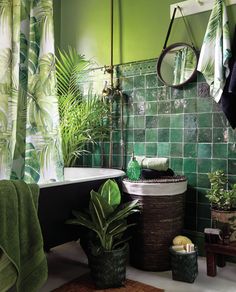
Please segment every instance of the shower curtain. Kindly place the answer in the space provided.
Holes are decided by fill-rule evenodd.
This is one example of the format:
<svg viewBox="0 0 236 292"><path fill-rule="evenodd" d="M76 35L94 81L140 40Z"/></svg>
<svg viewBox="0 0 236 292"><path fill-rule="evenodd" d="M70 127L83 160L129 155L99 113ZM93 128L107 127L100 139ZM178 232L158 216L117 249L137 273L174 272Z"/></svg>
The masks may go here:
<svg viewBox="0 0 236 292"><path fill-rule="evenodd" d="M0 0L0 179L22 179L28 182L45 182L55 180L60 181L63 177L63 163L59 131L59 118L56 88L54 44L53 21L53 13L52 0Z"/></svg>

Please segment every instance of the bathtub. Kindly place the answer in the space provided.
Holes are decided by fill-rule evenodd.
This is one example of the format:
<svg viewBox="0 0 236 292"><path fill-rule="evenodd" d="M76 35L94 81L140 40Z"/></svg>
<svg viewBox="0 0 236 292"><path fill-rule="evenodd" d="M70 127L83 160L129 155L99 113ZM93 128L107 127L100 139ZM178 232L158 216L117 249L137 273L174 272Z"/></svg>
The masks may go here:
<svg viewBox="0 0 236 292"><path fill-rule="evenodd" d="M104 181L110 178L115 179L121 188L121 178L125 174L122 170L103 168L93 168L73 167L73 168L64 168L64 181L60 182L49 181L47 184L39 184L40 190L38 213L44 241L44 247L47 252L53 247L79 238L81 230L82 229L78 226L64 224L67 219L71 218L73 209L78 210L82 210L88 206L90 196L90 192L93 188L96 191Z"/></svg>

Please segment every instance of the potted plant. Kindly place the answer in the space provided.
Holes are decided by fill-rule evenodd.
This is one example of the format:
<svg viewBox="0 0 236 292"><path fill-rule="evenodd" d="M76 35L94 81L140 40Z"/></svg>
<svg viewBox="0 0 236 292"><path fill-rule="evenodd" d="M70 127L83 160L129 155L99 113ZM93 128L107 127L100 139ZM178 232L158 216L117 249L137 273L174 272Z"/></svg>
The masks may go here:
<svg viewBox="0 0 236 292"><path fill-rule="evenodd" d="M82 81L88 77L89 67L91 70L91 61L85 60L84 56L78 54L76 50L70 47L69 46L68 51L58 51L58 56L56 60L57 89L59 106L60 126L62 149L64 164L66 167L75 165L78 157L87 152L86 146L90 144L94 144L98 141L102 141L108 139L109 135L109 107L107 103L104 99L94 95L89 91L87 97L83 96L80 85Z"/></svg>
<svg viewBox="0 0 236 292"><path fill-rule="evenodd" d="M236 184L233 184L230 189L228 187L227 189L228 183L226 176L222 170L217 170L217 171L207 174L211 184L211 189L208 191L206 196L209 200L211 204L211 215L213 222L214 227L222 229L224 235L229 237L229 242L236 241Z"/></svg>
<svg viewBox="0 0 236 292"><path fill-rule="evenodd" d="M135 200L121 204L121 194L117 184L114 180L108 179L99 189L96 193L93 189L90 193L89 209L85 212L73 211L75 218L67 221L68 224L73 224L85 226L90 231L83 246L88 257L88 261L91 271L91 275L97 288L103 289L122 286L124 284L126 273L126 263L128 252L127 240L130 238L126 236L126 229L133 225L127 223L127 217L132 214L139 211L138 200Z"/></svg>

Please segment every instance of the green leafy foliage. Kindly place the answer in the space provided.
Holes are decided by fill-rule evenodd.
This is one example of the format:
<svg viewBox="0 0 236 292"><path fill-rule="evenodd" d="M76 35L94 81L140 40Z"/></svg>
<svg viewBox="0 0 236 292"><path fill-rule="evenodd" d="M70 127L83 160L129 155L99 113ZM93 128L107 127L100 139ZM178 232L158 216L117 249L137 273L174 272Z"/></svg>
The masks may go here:
<svg viewBox="0 0 236 292"><path fill-rule="evenodd" d="M81 225L92 231L95 236L90 236L90 240L92 240L92 246L96 253L98 253L103 250L109 251L114 249L129 239L124 237L124 234L127 229L135 224L128 224L126 219L130 215L140 211L137 199L133 201L120 204L121 198L119 187L115 181L109 179L101 186L98 192L92 190L90 194L89 210L86 212L73 211L73 215L77 218L68 220L66 223L71 224Z"/></svg>
<svg viewBox="0 0 236 292"><path fill-rule="evenodd" d="M77 158L85 152L86 144L94 144L97 140L101 141L105 139L109 136L109 127L108 123L109 119L109 111L108 104L102 99L96 96L92 96L90 93L86 98L82 96L79 84L80 80L84 79L87 75L87 70L91 64L84 57L77 53L75 49L68 48L68 52L64 51L59 51L59 58L57 58L56 63L58 87L59 104L60 126L62 141L62 148L65 166L74 166Z"/></svg>
<svg viewBox="0 0 236 292"><path fill-rule="evenodd" d="M211 184L211 188L207 193L206 197L208 198L212 205L212 207L221 210L231 210L235 208L236 206L236 184L232 185L231 189L226 189L227 183L227 179L223 171L222 170L218 170L216 171L208 174L208 178L209 178Z"/></svg>

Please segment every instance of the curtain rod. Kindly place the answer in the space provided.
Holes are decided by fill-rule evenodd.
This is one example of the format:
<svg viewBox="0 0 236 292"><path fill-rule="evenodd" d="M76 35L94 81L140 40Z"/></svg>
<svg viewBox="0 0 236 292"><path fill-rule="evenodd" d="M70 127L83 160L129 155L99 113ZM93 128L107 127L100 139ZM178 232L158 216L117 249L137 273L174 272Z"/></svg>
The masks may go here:
<svg viewBox="0 0 236 292"><path fill-rule="evenodd" d="M214 2L214 0L186 0L188 1L184 1L172 4L171 6L170 4L170 19L172 15L175 7L179 6L181 9L184 15L185 16L199 13L207 11L212 10ZM236 0L225 0L225 4L228 6L230 6L236 4ZM181 17L181 15L180 11L177 11L175 18L177 18Z"/></svg>

